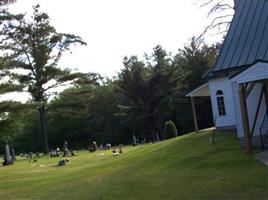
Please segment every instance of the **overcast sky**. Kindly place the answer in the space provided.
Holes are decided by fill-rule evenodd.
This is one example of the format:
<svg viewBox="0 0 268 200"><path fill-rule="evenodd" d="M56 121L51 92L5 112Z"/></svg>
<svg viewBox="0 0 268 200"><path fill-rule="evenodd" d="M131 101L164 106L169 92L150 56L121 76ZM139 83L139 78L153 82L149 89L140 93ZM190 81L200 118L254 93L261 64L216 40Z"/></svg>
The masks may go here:
<svg viewBox="0 0 268 200"><path fill-rule="evenodd" d="M73 1L69 0L16 0L18 2L10 6L11 11L17 13L21 12L31 14L33 5L40 4L41 10L49 14L52 25L60 32L76 34L82 37L88 46L77 46L72 49L72 54L66 54L61 58L60 66L75 69L84 72L97 72L104 76L112 77L116 75L122 67L122 60L124 56L136 55L142 58L145 52L150 54L156 45L161 45L169 52L175 54L179 48L183 48L184 45L188 43L191 37L199 35L209 23L210 19L207 18L208 8L200 8L201 2L206 0L77 0ZM12 93L0 97L0 101L8 99L18 99L18 93ZM222 36L216 36L212 34L207 36L206 42L211 43L219 40ZM19 95L19 99L24 102L30 97L27 95Z"/></svg>
<svg viewBox="0 0 268 200"><path fill-rule="evenodd" d="M81 36L88 45L82 47L80 46L73 48L72 54L65 55L62 59L60 65L65 67L76 68L81 71L86 72L97 72L110 77L115 76L122 66L122 59L126 54L127 56L134 55L143 56L144 52L148 53L152 52L152 48L159 44L163 46L167 51L175 53L178 48L182 48L185 43L187 43L192 36L200 34L204 28L208 24L207 15L207 8L202 8L197 4L198 0L77 0L73 1L69 0L18 0L17 4L12 5L10 9L14 12L32 12L32 6L38 3L41 5L41 9L49 14L52 23L59 32L72 33Z"/></svg>

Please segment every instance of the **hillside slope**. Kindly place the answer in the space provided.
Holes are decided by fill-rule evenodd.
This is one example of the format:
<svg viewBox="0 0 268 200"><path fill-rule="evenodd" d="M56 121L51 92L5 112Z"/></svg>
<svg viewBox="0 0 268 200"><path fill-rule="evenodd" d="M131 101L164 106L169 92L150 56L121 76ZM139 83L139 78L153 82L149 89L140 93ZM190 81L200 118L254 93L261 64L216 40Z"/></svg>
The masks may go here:
<svg viewBox="0 0 268 200"><path fill-rule="evenodd" d="M17 161L14 166L0 167L0 199L70 199L74 200L97 199L148 199L205 200L231 199L238 200L268 199L268 168L256 160L251 156L246 155L240 150L237 139L234 133L218 133L216 136L216 144L212 145L208 143L211 132L208 131L197 134L193 133L180 137L155 144L151 144L134 147L125 148L123 154L113 158L111 151L104 151L91 154L87 152L78 152L78 156L70 158L70 162L65 167L54 167L60 158L52 158L44 157L35 163L31 163L25 160Z"/></svg>

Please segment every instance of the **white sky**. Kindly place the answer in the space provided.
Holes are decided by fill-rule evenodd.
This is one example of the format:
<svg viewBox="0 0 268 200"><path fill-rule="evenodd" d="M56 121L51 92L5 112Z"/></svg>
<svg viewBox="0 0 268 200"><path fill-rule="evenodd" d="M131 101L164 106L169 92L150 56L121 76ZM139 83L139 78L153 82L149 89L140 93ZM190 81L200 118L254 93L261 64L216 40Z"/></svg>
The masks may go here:
<svg viewBox="0 0 268 200"><path fill-rule="evenodd" d="M10 10L15 13L20 12L31 14L33 5L40 4L41 10L49 14L52 24L60 32L75 34L81 36L88 45L74 47L71 54L66 54L61 58L60 66L75 69L84 72L97 72L104 76L112 77L116 75L122 67L122 60L124 56L136 55L142 57L145 53L151 53L153 48L158 44L162 45L164 49L174 54L187 43L188 43L191 37L199 35L210 22L207 18L208 8L200 8L200 0L77 0L73 1L69 0L16 0L18 2L10 6ZM18 93L3 95L0 100L11 99L17 99L19 95L19 99L25 102L30 97L26 95L20 95ZM207 37L207 42L211 43L220 38L213 35Z"/></svg>
<svg viewBox="0 0 268 200"><path fill-rule="evenodd" d="M41 5L41 9L49 14L52 23L59 32L72 33L81 36L88 45L75 47L73 49L73 54L68 54L62 57L60 65L65 67L76 68L80 71L87 72L96 72L110 77L115 76L122 66L122 58L126 55L134 55L143 56L144 52L148 53L152 52L152 48L159 44L163 46L168 52L175 52L185 44L194 35L200 34L208 23L207 20L207 9L203 8L201 9L197 3L198 0L77 0L73 1L69 0L18 0L17 3L10 7L11 11L16 12L32 12L32 6L38 3Z"/></svg>

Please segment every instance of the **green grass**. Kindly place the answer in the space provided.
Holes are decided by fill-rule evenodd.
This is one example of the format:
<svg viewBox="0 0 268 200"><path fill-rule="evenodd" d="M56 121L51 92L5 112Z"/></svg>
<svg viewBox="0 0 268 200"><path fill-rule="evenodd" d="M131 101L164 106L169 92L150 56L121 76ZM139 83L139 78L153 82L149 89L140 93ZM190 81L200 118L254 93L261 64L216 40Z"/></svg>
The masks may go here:
<svg viewBox="0 0 268 200"><path fill-rule="evenodd" d="M43 157L35 163L31 163L26 160L19 160L14 165L5 167L0 167L0 199L46 199L61 200L110 199L140 199L153 200L157 199L166 200L170 199L181 200L253 200L257 199L262 200L268 199L268 168L256 160L251 156L244 154L239 147L238 141L234 133L218 133L216 136L216 145L208 144L210 132L206 131L198 134L190 134L170 140L155 144L151 144L134 147L126 147L122 155L113 158L111 151L106 151L94 153L82 152L78 152L78 156L70 158L70 162L65 167L56 167L59 158L55 158ZM104 152L104 155L96 155Z"/></svg>

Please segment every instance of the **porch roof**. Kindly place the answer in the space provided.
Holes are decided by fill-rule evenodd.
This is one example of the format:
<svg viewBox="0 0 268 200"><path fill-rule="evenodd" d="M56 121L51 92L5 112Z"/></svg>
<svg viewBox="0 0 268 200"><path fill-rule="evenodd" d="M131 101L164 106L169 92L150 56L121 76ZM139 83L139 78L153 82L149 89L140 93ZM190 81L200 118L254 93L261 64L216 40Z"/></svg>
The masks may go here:
<svg viewBox="0 0 268 200"><path fill-rule="evenodd" d="M208 82L207 82L203 84L198 87L187 94L186 93L186 97L205 97L210 96L210 93L209 86Z"/></svg>
<svg viewBox="0 0 268 200"><path fill-rule="evenodd" d="M234 76L231 80L231 82L243 83L254 82L262 80L268 79L268 63L258 62L247 69L238 74L239 75Z"/></svg>

